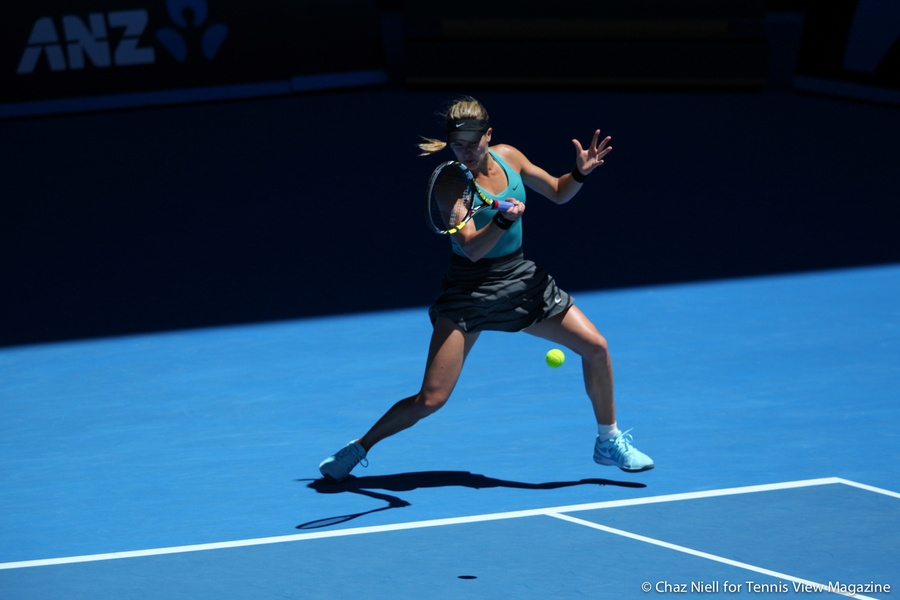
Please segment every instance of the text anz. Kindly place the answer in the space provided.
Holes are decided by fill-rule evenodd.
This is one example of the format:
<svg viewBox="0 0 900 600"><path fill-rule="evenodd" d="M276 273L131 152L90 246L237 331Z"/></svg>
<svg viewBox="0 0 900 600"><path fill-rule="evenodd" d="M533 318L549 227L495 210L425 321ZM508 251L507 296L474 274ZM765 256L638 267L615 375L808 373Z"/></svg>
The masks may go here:
<svg viewBox="0 0 900 600"><path fill-rule="evenodd" d="M148 11L141 9L89 14L87 24L77 15L66 15L61 18L63 36L59 36L59 30L51 17L44 17L36 20L17 70L18 75L33 73L42 55L46 56L51 71L77 70L85 68L87 58L95 67L105 67L155 63L155 51L153 47L141 47L138 43L148 24ZM117 41L110 38L109 30L122 29Z"/></svg>

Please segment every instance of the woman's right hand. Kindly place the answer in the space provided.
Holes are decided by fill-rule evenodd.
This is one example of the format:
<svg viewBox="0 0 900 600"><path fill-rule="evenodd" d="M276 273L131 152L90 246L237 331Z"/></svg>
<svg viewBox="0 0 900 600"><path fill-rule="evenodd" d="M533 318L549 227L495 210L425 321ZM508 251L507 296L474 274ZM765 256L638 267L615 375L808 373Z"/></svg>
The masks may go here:
<svg viewBox="0 0 900 600"><path fill-rule="evenodd" d="M511 202L514 206L502 213L505 219L512 221L518 220L524 212L526 207L525 203L523 203L513 198L507 198L506 201Z"/></svg>

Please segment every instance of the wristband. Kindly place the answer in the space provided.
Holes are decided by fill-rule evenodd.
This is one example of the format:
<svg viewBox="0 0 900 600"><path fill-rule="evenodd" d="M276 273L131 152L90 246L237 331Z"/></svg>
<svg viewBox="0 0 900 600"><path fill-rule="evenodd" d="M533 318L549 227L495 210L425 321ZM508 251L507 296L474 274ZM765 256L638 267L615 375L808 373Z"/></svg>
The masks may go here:
<svg viewBox="0 0 900 600"><path fill-rule="evenodd" d="M578 169L577 164L571 172L571 176L575 181L579 183L583 183L587 179L588 175L583 175Z"/></svg>
<svg viewBox="0 0 900 600"><path fill-rule="evenodd" d="M514 223L514 221L504 218L501 212L497 212L493 219L494 224L498 227L503 230L508 230Z"/></svg>

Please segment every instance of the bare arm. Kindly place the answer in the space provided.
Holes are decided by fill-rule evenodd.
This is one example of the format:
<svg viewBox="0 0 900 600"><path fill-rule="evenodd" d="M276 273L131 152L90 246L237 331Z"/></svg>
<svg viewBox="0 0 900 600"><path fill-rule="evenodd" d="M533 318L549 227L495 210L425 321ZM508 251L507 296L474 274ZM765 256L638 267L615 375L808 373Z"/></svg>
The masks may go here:
<svg viewBox="0 0 900 600"><path fill-rule="evenodd" d="M557 204L563 204L571 200L581 188L582 184L574 179L570 172L559 177L552 176L544 170L530 162L521 152L510 146L498 146L496 149L507 162L519 171L526 185ZM608 144L611 138L607 137L600 141L600 129L594 132L592 142L586 150L576 138L572 140L576 153L576 167L582 175L587 176L595 169L604 163L603 158L613 149Z"/></svg>
<svg viewBox="0 0 900 600"><path fill-rule="evenodd" d="M459 232L453 234L453 238L466 256L474 262L484 257L499 241L504 231L492 221L480 229L476 229L474 220L470 220ZM502 214L509 221L519 220L527 205L510 198L508 200L514 203L514 207Z"/></svg>
<svg viewBox="0 0 900 600"><path fill-rule="evenodd" d="M544 170L530 162L519 150L507 145L500 145L493 148L514 169L519 172L526 185L557 204L565 204L582 188L582 183L575 180L570 172L559 177L552 176ZM481 229L476 229L473 221L469 221L461 230L453 235L456 242L465 255L474 262L484 257L496 244L504 232L492 222ZM576 167L581 174L585 176L604 163L603 158L613 149L608 144L611 138L606 136L601 142L599 128L594 134L590 145L586 150L576 138L572 140L576 153ZM520 218L526 205L510 198L516 206L502 214L506 219L514 221Z"/></svg>

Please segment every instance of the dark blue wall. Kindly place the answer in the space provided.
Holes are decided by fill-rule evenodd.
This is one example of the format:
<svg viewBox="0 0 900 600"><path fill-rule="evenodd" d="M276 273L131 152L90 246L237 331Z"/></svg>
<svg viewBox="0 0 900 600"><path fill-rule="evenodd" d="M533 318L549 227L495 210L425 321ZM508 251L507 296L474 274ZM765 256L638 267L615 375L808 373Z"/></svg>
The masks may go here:
<svg viewBox="0 0 900 600"><path fill-rule="evenodd" d="M769 20L773 48L772 69L769 89L743 92L474 90L412 90L397 81L378 89L298 95L266 99L0 121L0 345L428 305L436 293L448 254L448 241L427 231L422 211L424 184L439 158L416 157L418 135L442 135L437 112L453 93L474 93L492 113L496 142L516 145L537 164L558 175L572 169L572 137L587 141L596 126L613 137L614 152L573 202L558 208L532 194L526 219L526 254L546 267L566 290L574 291L829 268L900 261L897 150L900 114L896 107L794 93L788 89L799 33L791 18Z"/></svg>
<svg viewBox="0 0 900 600"><path fill-rule="evenodd" d="M435 112L449 95L439 92L377 90L0 122L2 156L0 266L3 290L2 343L6 344L423 305L433 299L446 261L447 241L426 231L421 210L424 182L437 159L416 157L416 136L441 134ZM496 142L512 143L554 174L566 172L573 163L572 136L586 140L595 126L613 136L614 152L571 204L558 208L533 196L526 218L526 253L549 269L567 290L582 290L900 261L897 152L900 112L889 107L781 92L717 93L536 92L480 92L493 117Z"/></svg>

